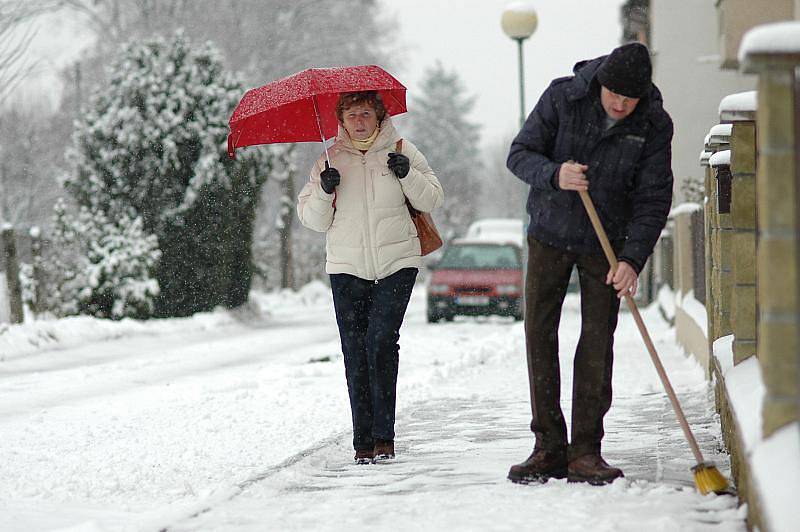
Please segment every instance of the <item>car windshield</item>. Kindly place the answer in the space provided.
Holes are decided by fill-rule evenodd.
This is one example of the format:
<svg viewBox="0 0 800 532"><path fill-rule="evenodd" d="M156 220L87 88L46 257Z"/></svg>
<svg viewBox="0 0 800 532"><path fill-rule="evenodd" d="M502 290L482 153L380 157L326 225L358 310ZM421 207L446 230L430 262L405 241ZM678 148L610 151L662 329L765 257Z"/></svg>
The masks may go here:
<svg viewBox="0 0 800 532"><path fill-rule="evenodd" d="M438 269L517 269L521 268L519 253L512 245L498 245L464 244L462 245L450 245L437 265Z"/></svg>

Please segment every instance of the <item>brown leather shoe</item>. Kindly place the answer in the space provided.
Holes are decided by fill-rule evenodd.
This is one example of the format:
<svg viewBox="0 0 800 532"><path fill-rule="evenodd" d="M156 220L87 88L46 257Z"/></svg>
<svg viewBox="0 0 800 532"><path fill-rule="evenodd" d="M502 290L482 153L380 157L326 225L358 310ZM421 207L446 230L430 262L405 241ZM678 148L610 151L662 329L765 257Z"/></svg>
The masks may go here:
<svg viewBox="0 0 800 532"><path fill-rule="evenodd" d="M589 454L577 458L571 461L568 466L568 482L587 482L593 485L602 485L611 483L617 478L624 477L622 470L611 466L598 454Z"/></svg>
<svg viewBox="0 0 800 532"><path fill-rule="evenodd" d="M373 463L374 455L373 450L356 450L354 457L355 463L360 465L369 464Z"/></svg>
<svg viewBox="0 0 800 532"><path fill-rule="evenodd" d="M567 477L567 462L565 454L541 449L534 451L524 462L512 466L509 471L507 478L513 482L520 483L524 483L537 482L544 483L550 478L557 478L559 479Z"/></svg>
<svg viewBox="0 0 800 532"><path fill-rule="evenodd" d="M382 440L376 439L375 442L373 452L374 459L377 460L391 459L395 458L394 444L393 440Z"/></svg>

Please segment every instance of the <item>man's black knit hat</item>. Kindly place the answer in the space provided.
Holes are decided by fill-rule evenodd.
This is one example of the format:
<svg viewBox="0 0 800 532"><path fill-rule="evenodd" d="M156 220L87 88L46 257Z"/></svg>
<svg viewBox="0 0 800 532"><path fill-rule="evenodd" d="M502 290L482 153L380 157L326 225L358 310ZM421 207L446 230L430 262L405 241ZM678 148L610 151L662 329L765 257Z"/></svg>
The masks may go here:
<svg viewBox="0 0 800 532"><path fill-rule="evenodd" d="M633 98L640 98L646 95L651 85L652 65L647 47L640 43L636 42L623 45L614 49L606 58L598 70L596 76L599 83L614 93Z"/></svg>

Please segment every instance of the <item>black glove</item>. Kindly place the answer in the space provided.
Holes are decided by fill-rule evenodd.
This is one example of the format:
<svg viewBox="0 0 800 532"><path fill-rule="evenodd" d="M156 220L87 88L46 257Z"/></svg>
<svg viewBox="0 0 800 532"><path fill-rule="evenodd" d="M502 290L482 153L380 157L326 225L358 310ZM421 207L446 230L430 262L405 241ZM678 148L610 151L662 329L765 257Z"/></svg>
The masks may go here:
<svg viewBox="0 0 800 532"><path fill-rule="evenodd" d="M388 154L388 160L387 164L388 166L398 178L402 179L409 173L410 167L410 162L407 156L400 153L392 152Z"/></svg>
<svg viewBox="0 0 800 532"><path fill-rule="evenodd" d="M325 164L326 168L320 174L321 186L324 191L329 194L333 193L336 187L340 184L341 178L339 171L337 169L330 167L327 161Z"/></svg>

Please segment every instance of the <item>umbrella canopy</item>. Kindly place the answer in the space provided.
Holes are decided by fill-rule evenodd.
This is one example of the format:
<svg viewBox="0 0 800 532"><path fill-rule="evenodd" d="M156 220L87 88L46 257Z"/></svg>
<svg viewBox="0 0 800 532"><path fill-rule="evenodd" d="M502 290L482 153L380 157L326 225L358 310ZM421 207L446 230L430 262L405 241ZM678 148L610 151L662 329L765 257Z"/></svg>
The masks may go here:
<svg viewBox="0 0 800 532"><path fill-rule="evenodd" d="M229 120L228 153L233 158L236 148L261 144L292 142L322 141L336 135L339 125L334 111L340 93L373 90L377 91L381 96L388 114L394 115L406 112L406 88L396 79L380 67L371 65L336 68L309 69L246 92Z"/></svg>

